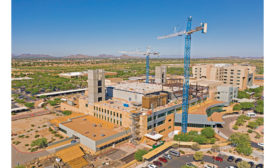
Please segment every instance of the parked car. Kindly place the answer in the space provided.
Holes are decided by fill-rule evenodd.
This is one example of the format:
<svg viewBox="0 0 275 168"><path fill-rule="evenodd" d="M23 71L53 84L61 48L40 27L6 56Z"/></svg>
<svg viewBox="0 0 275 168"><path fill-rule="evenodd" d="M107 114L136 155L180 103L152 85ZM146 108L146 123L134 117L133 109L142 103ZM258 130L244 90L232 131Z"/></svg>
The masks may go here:
<svg viewBox="0 0 275 168"><path fill-rule="evenodd" d="M157 168L157 166L153 164L150 164L146 167L151 168Z"/></svg>
<svg viewBox="0 0 275 168"><path fill-rule="evenodd" d="M237 158L235 161L235 163L241 162L243 160L241 158Z"/></svg>
<svg viewBox="0 0 275 168"><path fill-rule="evenodd" d="M213 156L213 159L220 162L223 162L223 158L217 156Z"/></svg>
<svg viewBox="0 0 275 168"><path fill-rule="evenodd" d="M164 154L163 157L170 160L172 159L171 155L167 154Z"/></svg>
<svg viewBox="0 0 275 168"><path fill-rule="evenodd" d="M228 168L239 168L236 166L227 166L229 167L225 167Z"/></svg>
<svg viewBox="0 0 275 168"><path fill-rule="evenodd" d="M72 140L71 143L71 144L76 143L76 140Z"/></svg>
<svg viewBox="0 0 275 168"><path fill-rule="evenodd" d="M227 159L228 162L232 162L235 158L233 156L229 156Z"/></svg>
<svg viewBox="0 0 275 168"><path fill-rule="evenodd" d="M153 164L159 167L162 167L162 163L158 161L153 161Z"/></svg>
<svg viewBox="0 0 275 168"><path fill-rule="evenodd" d="M263 164L259 164L255 166L257 167L255 168L263 168Z"/></svg>
<svg viewBox="0 0 275 168"><path fill-rule="evenodd" d="M216 166L214 165L205 164L204 167L205 168L216 168Z"/></svg>
<svg viewBox="0 0 275 168"><path fill-rule="evenodd" d="M255 163L251 161L247 163L251 165L249 166L252 168L254 164Z"/></svg>
<svg viewBox="0 0 275 168"><path fill-rule="evenodd" d="M163 158L165 157L160 157L159 160L164 163L167 163L168 162L167 159Z"/></svg>
<svg viewBox="0 0 275 168"><path fill-rule="evenodd" d="M180 153L178 151L170 150L169 153L170 154L174 156L175 156L179 157L180 155Z"/></svg>

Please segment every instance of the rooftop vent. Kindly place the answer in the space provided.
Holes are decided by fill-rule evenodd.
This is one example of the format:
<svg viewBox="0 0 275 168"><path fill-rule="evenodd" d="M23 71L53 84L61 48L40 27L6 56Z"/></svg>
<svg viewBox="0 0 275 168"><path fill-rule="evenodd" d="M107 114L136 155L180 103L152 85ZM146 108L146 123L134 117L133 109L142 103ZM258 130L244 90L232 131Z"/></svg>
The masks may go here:
<svg viewBox="0 0 275 168"><path fill-rule="evenodd" d="M84 118L83 121L86 121L88 119Z"/></svg>
<svg viewBox="0 0 275 168"><path fill-rule="evenodd" d="M95 124L91 124L94 126L92 127L97 127L97 125Z"/></svg>
<svg viewBox="0 0 275 168"><path fill-rule="evenodd" d="M96 134L91 135L94 137L96 137Z"/></svg>

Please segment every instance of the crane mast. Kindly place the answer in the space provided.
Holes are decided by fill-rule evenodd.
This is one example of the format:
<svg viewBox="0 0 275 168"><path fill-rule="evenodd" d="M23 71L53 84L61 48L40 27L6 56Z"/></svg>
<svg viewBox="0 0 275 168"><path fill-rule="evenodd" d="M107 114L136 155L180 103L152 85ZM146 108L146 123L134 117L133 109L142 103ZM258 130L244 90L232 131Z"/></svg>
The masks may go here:
<svg viewBox="0 0 275 168"><path fill-rule="evenodd" d="M145 55L146 57L146 81L145 79L146 83L149 83L149 69L150 65L149 58L150 55L159 55L159 52L151 52L151 51L150 47L147 47L147 51L145 52L134 52L120 51L120 53L126 54L130 54Z"/></svg>
<svg viewBox="0 0 275 168"><path fill-rule="evenodd" d="M196 28L192 30L191 28L192 24L192 18L191 15L188 19L187 24L186 31L183 31L168 35L159 37L156 39L164 39L179 36L181 36L185 34L185 42L184 61L184 79L183 86L182 105L182 124L181 122L182 131L183 133L187 133L188 114L189 100L189 87L190 67L190 63L191 43L191 34L198 31L202 31L202 33L206 33L207 31L207 23L201 23L201 26L197 27Z"/></svg>

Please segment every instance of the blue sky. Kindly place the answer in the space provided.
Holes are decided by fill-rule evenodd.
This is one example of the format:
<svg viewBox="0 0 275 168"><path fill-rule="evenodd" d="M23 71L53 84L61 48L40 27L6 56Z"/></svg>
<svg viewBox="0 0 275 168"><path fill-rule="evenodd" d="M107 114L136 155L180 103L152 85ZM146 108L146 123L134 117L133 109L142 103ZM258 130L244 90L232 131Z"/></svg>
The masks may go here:
<svg viewBox="0 0 275 168"><path fill-rule="evenodd" d="M104 54L121 55L118 51L125 50L131 51L136 49L145 50L149 45L153 50L158 51L163 55L183 55L184 51L184 38L180 37L162 40L156 40L157 36L173 33L175 25L178 30L184 30L186 26L186 21L188 16L193 16L193 26L197 26L202 22L208 22L208 32L206 35L198 32L192 35L191 57L213 57L232 56L259 57L263 56L263 0L153 0L12 0L12 53L17 54L27 53L38 54L47 54L55 56L64 56L74 54L80 54L95 55Z"/></svg>

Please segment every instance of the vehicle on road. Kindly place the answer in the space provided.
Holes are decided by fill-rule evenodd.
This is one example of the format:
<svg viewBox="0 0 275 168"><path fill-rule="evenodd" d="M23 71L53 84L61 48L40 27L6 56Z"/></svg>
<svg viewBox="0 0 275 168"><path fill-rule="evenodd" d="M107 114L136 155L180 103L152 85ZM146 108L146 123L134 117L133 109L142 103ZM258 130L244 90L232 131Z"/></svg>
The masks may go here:
<svg viewBox="0 0 275 168"><path fill-rule="evenodd" d="M235 161L235 163L241 162L243 160L241 158L237 158Z"/></svg>
<svg viewBox="0 0 275 168"><path fill-rule="evenodd" d="M255 162L250 161L250 162L247 163L250 164L250 167L253 167L254 163Z"/></svg>
<svg viewBox="0 0 275 168"><path fill-rule="evenodd" d="M256 114L252 112L248 112L246 115L249 117L256 117Z"/></svg>
<svg viewBox="0 0 275 168"><path fill-rule="evenodd" d="M233 156L229 156L227 159L228 162L230 162L234 161L235 158Z"/></svg>
<svg viewBox="0 0 275 168"><path fill-rule="evenodd" d="M223 162L223 158L217 156L213 156L213 160L220 161L218 162Z"/></svg>
<svg viewBox="0 0 275 168"><path fill-rule="evenodd" d="M228 168L239 168L236 166L227 166L229 167L225 167Z"/></svg>
<svg viewBox="0 0 275 168"><path fill-rule="evenodd" d="M170 160L172 159L171 155L167 154L164 154L163 157Z"/></svg>
<svg viewBox="0 0 275 168"><path fill-rule="evenodd" d="M157 168L157 166L153 164L150 164L146 167L151 168Z"/></svg>
<svg viewBox="0 0 275 168"><path fill-rule="evenodd" d="M175 156L179 157L180 155L180 153L178 151L170 150L169 153L170 154L174 156Z"/></svg>
<svg viewBox="0 0 275 168"><path fill-rule="evenodd" d="M261 147L264 147L264 143L258 143L257 145Z"/></svg>
<svg viewBox="0 0 275 168"><path fill-rule="evenodd" d="M167 163L168 162L167 159L163 158L165 157L160 157L159 160L164 163Z"/></svg>
<svg viewBox="0 0 275 168"><path fill-rule="evenodd" d="M153 164L159 167L162 167L162 163L158 161L153 161Z"/></svg>
<svg viewBox="0 0 275 168"><path fill-rule="evenodd" d="M257 167L255 168L263 168L263 164L259 164L255 166Z"/></svg>
<svg viewBox="0 0 275 168"><path fill-rule="evenodd" d="M76 143L76 140L72 140L71 143L71 144Z"/></svg>

